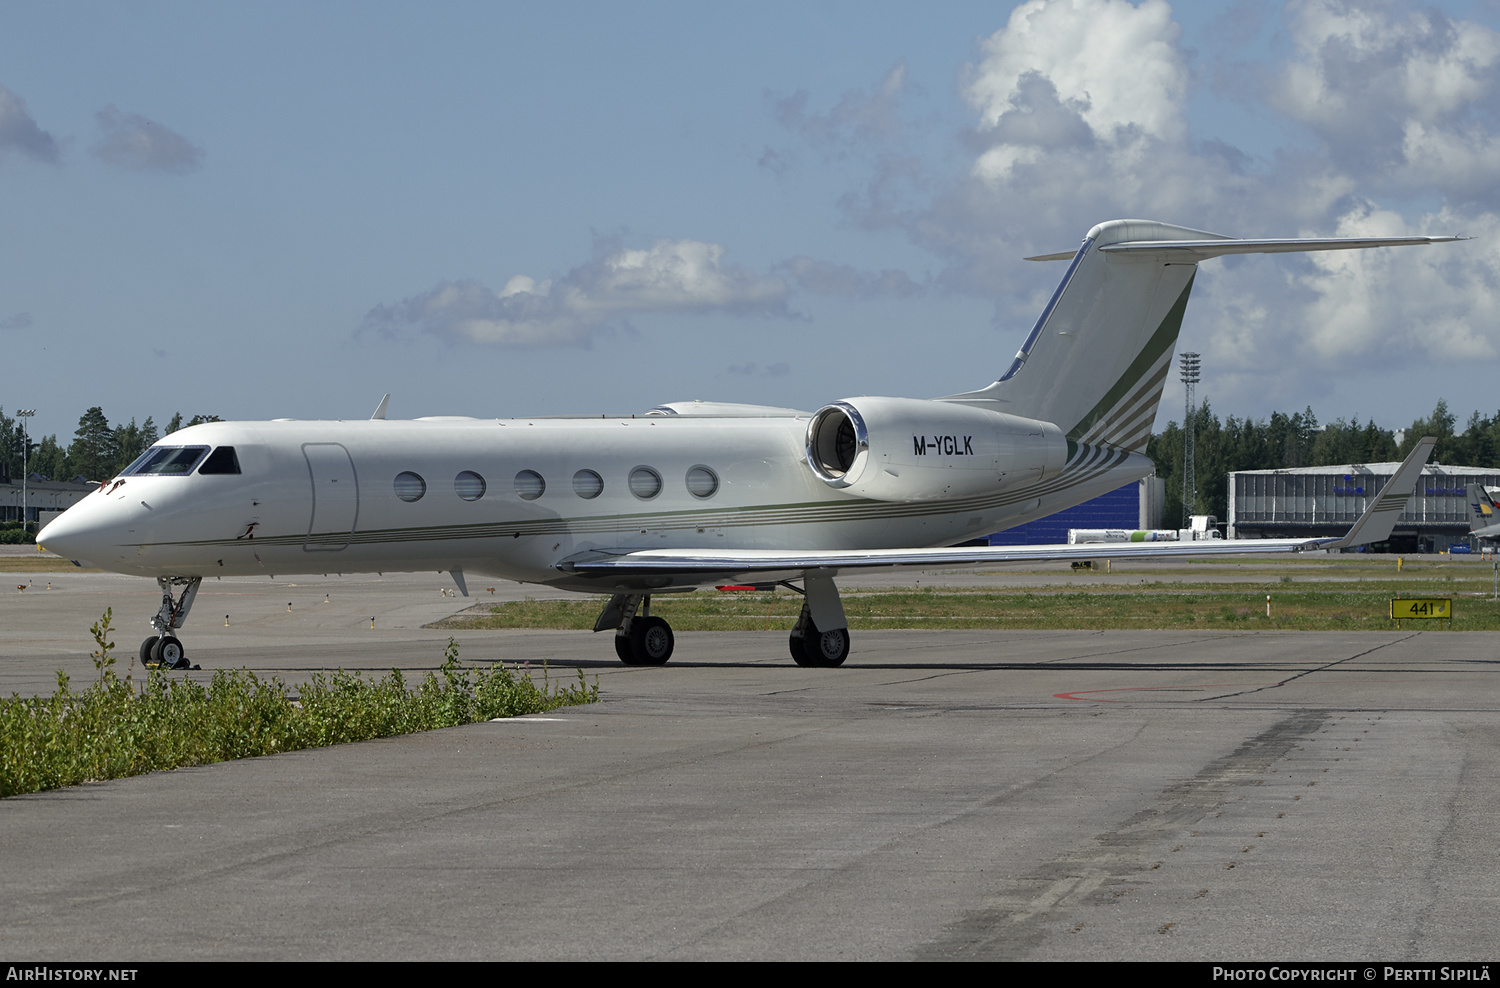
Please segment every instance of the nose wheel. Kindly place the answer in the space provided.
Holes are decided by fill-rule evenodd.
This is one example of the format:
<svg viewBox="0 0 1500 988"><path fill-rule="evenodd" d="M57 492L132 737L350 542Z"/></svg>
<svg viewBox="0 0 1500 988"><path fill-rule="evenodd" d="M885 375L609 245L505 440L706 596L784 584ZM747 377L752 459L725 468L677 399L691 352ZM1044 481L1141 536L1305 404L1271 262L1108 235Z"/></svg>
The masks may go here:
<svg viewBox="0 0 1500 988"><path fill-rule="evenodd" d="M140 648L139 657L143 666L157 666L163 669L191 669L191 665L185 657L185 650L180 640L173 636L153 636L144 640Z"/></svg>
<svg viewBox="0 0 1500 988"><path fill-rule="evenodd" d="M160 610L151 620L151 625L159 633L142 642L138 654L143 666L153 666L164 669L183 670L193 668L185 656L185 650L180 640L173 632L182 626L201 582L201 577L157 577L163 596ZM173 587L183 585L182 594L174 596Z"/></svg>

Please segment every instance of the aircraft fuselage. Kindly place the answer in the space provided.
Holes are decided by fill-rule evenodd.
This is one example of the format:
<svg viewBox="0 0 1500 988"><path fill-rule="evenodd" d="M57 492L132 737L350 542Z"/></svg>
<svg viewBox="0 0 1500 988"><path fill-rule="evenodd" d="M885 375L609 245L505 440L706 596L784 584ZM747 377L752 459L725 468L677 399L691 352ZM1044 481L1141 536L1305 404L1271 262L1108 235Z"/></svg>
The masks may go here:
<svg viewBox="0 0 1500 988"><path fill-rule="evenodd" d="M1004 450L974 432L900 437L878 455L885 479L894 478L914 460L936 476L958 471L989 480L977 491L946 499L877 501L828 484L807 463L808 417L642 416L492 420L450 419L212 423L186 429L157 444L201 452L232 447L239 473L129 474L106 483L48 528L46 543L57 552L87 544L90 565L146 576L228 576L454 569L581 590L603 589L597 583L562 573L557 563L580 552L651 549L861 549L954 544L1035 518L1150 474L1151 462L1140 454L1080 448L1053 477L1007 471Z"/></svg>

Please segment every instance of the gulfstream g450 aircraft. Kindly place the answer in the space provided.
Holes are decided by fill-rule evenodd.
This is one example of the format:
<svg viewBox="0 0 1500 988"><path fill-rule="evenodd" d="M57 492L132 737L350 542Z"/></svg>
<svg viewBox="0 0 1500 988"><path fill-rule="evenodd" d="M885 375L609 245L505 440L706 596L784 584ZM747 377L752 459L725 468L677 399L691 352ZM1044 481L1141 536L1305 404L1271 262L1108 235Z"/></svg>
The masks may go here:
<svg viewBox="0 0 1500 988"><path fill-rule="evenodd" d="M842 573L872 567L969 565L1007 561L1300 551L1386 539L1433 445L1424 440L1345 538L943 549L1077 504L1154 472L1145 450L1198 263L1218 255L1427 244L1461 238L1240 240L1152 221L1118 220L1094 226L1077 250L1034 260L1071 260L1061 282L1013 360L992 385L935 400L857 396L814 411L697 402L660 405L641 415L583 418L386 420L384 399L371 420L209 423L174 433L45 528L37 540L46 548L89 565L158 579L164 598L141 654L169 665L186 665L178 634L204 576L431 570L450 572L464 594L466 572L611 596L594 630L615 630L615 651L628 664L663 664L673 652L673 632L650 608L651 595L731 582L781 583L804 594L804 608L791 633L790 650L799 665L838 666L849 652L849 635L835 580Z"/></svg>

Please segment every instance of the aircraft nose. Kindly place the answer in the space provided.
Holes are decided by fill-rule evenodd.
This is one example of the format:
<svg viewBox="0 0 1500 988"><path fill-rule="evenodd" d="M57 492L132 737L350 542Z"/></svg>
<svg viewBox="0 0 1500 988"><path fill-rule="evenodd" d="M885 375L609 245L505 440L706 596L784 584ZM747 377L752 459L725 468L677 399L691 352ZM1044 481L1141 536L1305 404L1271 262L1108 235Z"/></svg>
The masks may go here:
<svg viewBox="0 0 1500 988"><path fill-rule="evenodd" d="M47 524L37 535L37 546L71 560L87 563L88 558L99 554L109 543L109 531L113 527L104 516L108 513L97 510L99 506L80 503L67 510Z"/></svg>

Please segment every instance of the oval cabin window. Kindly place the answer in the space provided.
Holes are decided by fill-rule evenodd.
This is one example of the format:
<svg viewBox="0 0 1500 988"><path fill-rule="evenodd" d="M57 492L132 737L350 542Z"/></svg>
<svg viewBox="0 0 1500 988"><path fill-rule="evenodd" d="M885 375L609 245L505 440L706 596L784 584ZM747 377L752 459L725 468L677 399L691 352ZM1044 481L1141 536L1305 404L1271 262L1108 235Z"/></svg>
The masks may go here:
<svg viewBox="0 0 1500 988"><path fill-rule="evenodd" d="M406 502L414 502L419 500L424 496L426 487L425 482L420 476L413 472L407 471L397 475L394 482L395 493L398 498Z"/></svg>
<svg viewBox="0 0 1500 988"><path fill-rule="evenodd" d="M654 469L644 466L640 466L631 471L628 481L630 491L635 497L645 500L655 498L662 491L662 481L660 476Z"/></svg>
<svg viewBox="0 0 1500 988"><path fill-rule="evenodd" d="M585 499L592 499L597 497L602 493L603 487L602 477L593 470L584 469L576 472L573 477L573 489L578 496Z"/></svg>
<svg viewBox="0 0 1500 988"><path fill-rule="evenodd" d="M705 499L711 497L717 492L719 485L719 480L714 471L704 465L697 465L690 469L686 476L686 485L690 493L696 498Z"/></svg>
<svg viewBox="0 0 1500 988"><path fill-rule="evenodd" d="M539 473L531 470L523 470L516 474L514 481L515 490L522 499L529 500L534 500L542 496L546 487L545 481Z"/></svg>
<svg viewBox="0 0 1500 988"><path fill-rule="evenodd" d="M486 483L482 476L472 471L462 471L455 478L455 491L460 498L466 501L475 501L481 498L485 494L487 487Z"/></svg>

